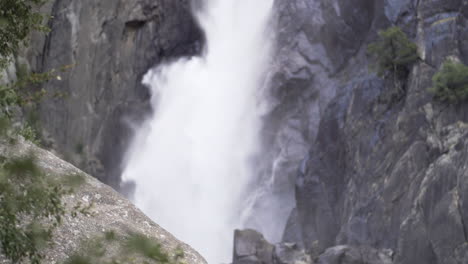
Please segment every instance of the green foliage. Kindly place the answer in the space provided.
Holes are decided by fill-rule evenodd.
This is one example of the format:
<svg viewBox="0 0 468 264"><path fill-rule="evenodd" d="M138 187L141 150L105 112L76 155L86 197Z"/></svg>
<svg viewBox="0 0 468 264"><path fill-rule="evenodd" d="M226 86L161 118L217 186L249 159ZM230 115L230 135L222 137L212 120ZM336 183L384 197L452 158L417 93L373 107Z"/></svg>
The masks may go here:
<svg viewBox="0 0 468 264"><path fill-rule="evenodd" d="M43 0L1 0L0 3L0 69L3 69L7 64L9 58L17 53L22 43L24 43L27 37L32 30L47 31L48 29L44 24L46 17L42 14L36 11L39 6L46 2Z"/></svg>
<svg viewBox="0 0 468 264"><path fill-rule="evenodd" d="M41 250L49 245L53 230L60 224L65 213L64 205L61 198L67 193L59 184L51 180L37 167L33 156L26 157L5 161L0 168L0 238L1 252L9 259L15 263L21 262L24 259L29 259L33 264L39 263L43 257Z"/></svg>
<svg viewBox="0 0 468 264"><path fill-rule="evenodd" d="M18 92L9 85L5 85L5 86L0 85L0 114L1 116L5 116L9 118L11 118L12 114L12 107L20 104L20 98L17 93Z"/></svg>
<svg viewBox="0 0 468 264"><path fill-rule="evenodd" d="M43 74L35 74L33 73L19 79L15 82L4 85L0 85L0 115L10 118L12 117L12 111L13 107L19 106L23 106L29 103L39 101L45 94L45 90L41 89L37 91L21 91L21 88L25 87L29 84L36 84L40 82L44 82L50 79L49 73Z"/></svg>
<svg viewBox="0 0 468 264"><path fill-rule="evenodd" d="M401 79L406 78L409 72L409 67L418 60L417 45L409 40L406 34L398 27L391 27L386 30L379 32L379 40L373 43L368 46L368 53L377 59L377 72L379 76L383 77L388 73L392 73L395 78Z"/></svg>
<svg viewBox="0 0 468 264"><path fill-rule="evenodd" d="M38 138L37 132L32 126L28 124L24 124L23 127L18 130L18 134L22 136L25 139L37 145L41 144L40 143L39 136Z"/></svg>
<svg viewBox="0 0 468 264"><path fill-rule="evenodd" d="M158 241L149 238L142 234L136 233L131 233L125 236L119 235L112 231L107 231L102 236L98 236L84 243L85 247L75 254L70 257L64 264L122 264L145 263L178 264L182 264L184 256L183 250L179 248L171 255L163 249Z"/></svg>
<svg viewBox="0 0 468 264"><path fill-rule="evenodd" d="M158 263L169 263L169 257L166 253L162 251L161 246L158 242L150 239L143 235L139 234L133 234L128 240L126 245L127 249L130 253L133 252L138 253L145 257Z"/></svg>
<svg viewBox="0 0 468 264"><path fill-rule="evenodd" d="M72 191L76 188L82 185L86 182L85 176L81 174L75 174L71 175L64 176L61 182L62 186L68 187L70 191Z"/></svg>
<svg viewBox="0 0 468 264"><path fill-rule="evenodd" d="M0 155L0 254L14 263L30 263L35 264L40 263L43 258L42 250L49 246L54 229L59 226L65 214L71 214L82 213L84 207L75 207L69 211L65 209L65 205L62 200L65 195L73 193L73 189L84 183L85 179L81 174L59 177L52 177L48 175L38 167L34 154L15 158L7 158ZM14 144L16 137L8 119L0 117L0 136L1 144Z"/></svg>
<svg viewBox="0 0 468 264"><path fill-rule="evenodd" d="M40 263L43 258L42 250L50 245L53 232L61 222L66 212L63 196L72 192L73 184L79 184L83 180L72 177L66 177L71 182L58 182L54 180L37 167L34 156L30 156L13 159L0 158L0 253L15 264L25 262L35 264ZM48 31L44 24L47 17L36 10L47 0L0 0L0 79L3 71L25 43L30 32L34 30ZM45 95L44 89L21 89L26 87L30 88L53 78L61 79L56 70L43 73L29 73L26 65L17 65L17 81L4 85L0 85L0 140L7 142L15 142L16 138L11 127L12 109L36 102ZM18 131L14 131L32 142L37 141L37 135L30 125L26 125ZM90 208L79 205L70 210L72 215L78 213L87 214ZM72 66L65 66L59 69L63 71Z"/></svg>
<svg viewBox="0 0 468 264"><path fill-rule="evenodd" d="M452 103L459 103L468 99L468 66L458 62L447 60L442 66L440 70L433 76L433 86L428 90L433 93L436 99L447 102Z"/></svg>
<svg viewBox="0 0 468 264"><path fill-rule="evenodd" d="M18 52L27 41L28 35L33 31L49 32L49 29L44 25L48 16L39 12L39 7L43 5L47 0L0 0L0 79L1 73L6 67L10 61ZM57 73L55 69L45 73L29 73L27 65L23 64L16 65L18 81L4 85L0 85L0 115L11 118L12 114L12 108L16 106L22 106L26 104L40 100L45 94L45 90L41 89L20 90L23 88L44 82L53 78L62 79ZM68 65L59 69L62 71L72 66ZM54 95L54 97L62 96L62 94Z"/></svg>
<svg viewBox="0 0 468 264"><path fill-rule="evenodd" d="M4 116L11 118L13 114L12 109L15 107L21 107L39 102L48 93L43 89L37 88L38 84L43 83L52 79L61 79L59 73L66 71L74 65L66 65L57 69L53 69L44 73L28 73L26 69L19 69L18 80L15 82L4 85L0 85L0 116ZM49 97L57 98L61 98L65 96L63 93L57 92ZM24 89L28 87L33 89Z"/></svg>

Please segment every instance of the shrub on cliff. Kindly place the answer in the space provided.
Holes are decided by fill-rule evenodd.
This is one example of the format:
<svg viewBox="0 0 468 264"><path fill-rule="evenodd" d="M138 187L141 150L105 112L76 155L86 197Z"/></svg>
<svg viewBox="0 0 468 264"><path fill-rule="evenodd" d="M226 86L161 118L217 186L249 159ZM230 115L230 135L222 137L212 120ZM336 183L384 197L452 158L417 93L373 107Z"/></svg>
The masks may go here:
<svg viewBox="0 0 468 264"><path fill-rule="evenodd" d="M0 80L2 77L2 72L8 65L12 59L19 51L21 47L25 43L30 32L34 30L47 31L47 27L44 24L46 16L36 11L47 0L0 0ZM11 118L12 111L11 110L13 106L21 105L26 102L31 98L43 93L42 91L25 94L20 94L18 89L29 84L35 84L47 80L48 74L27 74L25 67L18 67L18 81L10 83L4 85L0 85L0 116L5 116Z"/></svg>
<svg viewBox="0 0 468 264"><path fill-rule="evenodd" d="M182 249L178 248L170 254L162 246L159 242L144 235L139 233L130 233L126 235L120 235L113 231L109 231L84 242L84 247L66 260L64 264L133 264L139 263L180 264L186 263L184 259L185 257Z"/></svg>
<svg viewBox="0 0 468 264"><path fill-rule="evenodd" d="M52 235L52 232L60 222L62 217L65 213L63 204L61 200L66 191L58 184L51 181L36 165L33 157L26 157L17 159L6 161L0 166L0 252L14 263L18 263L25 259L29 259L32 264L40 263L42 257L41 250L49 244Z"/></svg>
<svg viewBox="0 0 468 264"><path fill-rule="evenodd" d="M461 63L450 60L447 60L442 66L440 70L433 76L433 86L428 90L434 94L435 98L441 101L452 103L459 103L467 99L468 99L468 66Z"/></svg>
<svg viewBox="0 0 468 264"><path fill-rule="evenodd" d="M372 43L368 46L368 53L377 60L376 69L379 76L384 77L389 73L393 74L395 79L404 79L409 75L410 66L418 60L417 45L409 40L406 34L398 27L392 27L379 32L379 38L376 42Z"/></svg>
<svg viewBox="0 0 468 264"><path fill-rule="evenodd" d="M84 181L84 177L80 174L63 177L54 177L48 174L37 165L35 155L31 154L23 156L0 155L0 253L13 263L25 263L40 264L44 257L43 250L51 245L53 231L60 225L63 217L67 214L74 216L78 214L88 215L89 207L82 206L79 202L70 210L65 210L64 196L73 193L73 189L81 185ZM4 149L16 148L18 142L16 130L12 128L8 119L0 116L0 144L5 145Z"/></svg>
<svg viewBox="0 0 468 264"><path fill-rule="evenodd" d="M0 69L4 68L13 54L14 56L18 51L22 43L24 43L27 37L32 30L47 31L47 27L43 25L46 17L42 14L36 11L39 6L46 2L46 0L1 0L0 3Z"/></svg>

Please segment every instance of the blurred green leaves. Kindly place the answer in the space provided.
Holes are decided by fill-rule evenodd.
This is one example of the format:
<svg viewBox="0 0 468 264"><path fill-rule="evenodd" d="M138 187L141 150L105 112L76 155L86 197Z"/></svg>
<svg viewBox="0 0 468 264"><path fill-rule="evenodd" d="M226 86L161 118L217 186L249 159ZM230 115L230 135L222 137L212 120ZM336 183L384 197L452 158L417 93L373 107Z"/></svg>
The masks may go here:
<svg viewBox="0 0 468 264"><path fill-rule="evenodd" d="M143 256L158 263L169 263L169 256L161 250L161 246L157 241L152 240L141 234L132 234L129 238L126 244L126 250L130 253L134 252Z"/></svg>
<svg viewBox="0 0 468 264"><path fill-rule="evenodd" d="M45 0L0 0L0 69L3 69L7 64L12 55L15 55L19 49L21 44L24 43L27 37L32 30L44 31L48 30L45 24L46 16L37 11L39 7L45 3Z"/></svg>
<svg viewBox="0 0 468 264"><path fill-rule="evenodd" d="M43 257L41 250L49 245L53 230L60 224L65 213L65 207L61 198L67 193L59 184L52 180L43 172L37 166L33 154L25 157L12 159L5 159L0 167L0 250L6 257L15 263L19 263L25 259L27 259L34 264L40 263Z"/></svg>
<svg viewBox="0 0 468 264"><path fill-rule="evenodd" d="M78 252L70 257L64 264L129 264L138 263L147 264L151 263L172 264L183 264L184 253L182 249L178 248L171 254L164 250L159 242L140 233L131 232L124 235L118 234L114 231L108 231L101 235L90 240L84 241L84 247Z"/></svg>

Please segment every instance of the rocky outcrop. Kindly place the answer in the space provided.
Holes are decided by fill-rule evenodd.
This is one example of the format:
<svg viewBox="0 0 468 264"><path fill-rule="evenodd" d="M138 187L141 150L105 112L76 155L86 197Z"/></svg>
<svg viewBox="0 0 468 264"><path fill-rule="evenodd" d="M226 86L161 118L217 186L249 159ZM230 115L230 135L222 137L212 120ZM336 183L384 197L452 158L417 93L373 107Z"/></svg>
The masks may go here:
<svg viewBox="0 0 468 264"><path fill-rule="evenodd" d="M279 244L275 245L269 243L262 234L254 230L249 229L247 230L235 230L234 239L233 264L267 264L271 263L284 264L292 263L297 264L305 264L310 263L311 259L305 252L292 243Z"/></svg>
<svg viewBox="0 0 468 264"><path fill-rule="evenodd" d="M295 242L320 263L385 263L389 261L400 264L421 263L467 263L466 211L468 202L464 187L468 183L466 152L468 125L467 104L449 105L435 101L427 90L432 84L431 78L445 59L450 56L468 64L467 41L468 2L464 1L414 1L410 0L342 1L299 0L295 1L277 1L279 16L279 50L274 72L272 95L276 102L268 120L269 144L275 166L270 171L274 178L272 196L287 197L290 214L283 238L285 242ZM418 44L421 60L412 67L410 75L402 84L403 89L399 89L393 81L377 77L370 67L372 63L366 54L367 45L377 37L377 31L393 25L399 26ZM394 252L380 261L372 260L364 261L359 255L363 248L372 249L368 252ZM336 259L349 259L348 262L332 262ZM283 215L277 215L281 224ZM287 193L295 194L292 199Z"/></svg>
<svg viewBox="0 0 468 264"><path fill-rule="evenodd" d="M33 153L39 166L50 177L59 177L63 181L65 177L73 177L73 175L82 175L85 180L83 184L75 187L73 193L64 197L65 210L70 213L78 202L84 207L90 206L90 215L79 214L74 216L68 214L63 217L62 223L54 232L53 245L44 251L46 258L43 263L62 263L66 258L79 251L83 244L96 237L101 236L106 232L114 232L116 236L128 236L129 232L142 234L159 242L164 250L171 256L175 254L184 255L183 263L200 264L207 262L200 255L189 246L179 241L169 233L153 222L127 200L112 189L68 163L60 159L49 152L41 149L30 143L20 140L15 144L5 143L3 139L0 145L0 155L5 158L20 158ZM0 263L9 263L3 259L0 254Z"/></svg>
<svg viewBox="0 0 468 264"><path fill-rule="evenodd" d="M190 13L190 0L106 0L102 1L62 0L51 0L42 8L44 13L52 15L49 24L51 32L46 35L34 34L30 47L18 61L29 65L33 71L47 71L69 65L73 66L61 75L60 80L54 79L43 85L48 95L33 112L37 117L45 143L62 157L116 188L119 186L123 155L126 150L135 125L151 112L148 89L141 84L142 77L148 69L172 58L196 53L201 43L202 35ZM58 93L61 97L53 97Z"/></svg>
<svg viewBox="0 0 468 264"><path fill-rule="evenodd" d="M267 264L271 263L278 264L366 264L393 264L392 258L393 252L390 250L379 250L365 246L356 247L348 246L336 246L328 249L320 255L312 256L306 253L301 247L294 243L280 243L273 245L268 242L264 239L263 235L253 230L238 230L235 232L233 264Z"/></svg>
<svg viewBox="0 0 468 264"><path fill-rule="evenodd" d="M392 264L393 262L391 258L391 252L379 251L375 249L367 247L336 246L328 249L317 259L317 264Z"/></svg>
<svg viewBox="0 0 468 264"><path fill-rule="evenodd" d="M261 234L256 231L252 230L243 230L245 231L236 230L234 236L234 263L250 264L257 263L272 263L274 258L273 259L274 246L267 242Z"/></svg>

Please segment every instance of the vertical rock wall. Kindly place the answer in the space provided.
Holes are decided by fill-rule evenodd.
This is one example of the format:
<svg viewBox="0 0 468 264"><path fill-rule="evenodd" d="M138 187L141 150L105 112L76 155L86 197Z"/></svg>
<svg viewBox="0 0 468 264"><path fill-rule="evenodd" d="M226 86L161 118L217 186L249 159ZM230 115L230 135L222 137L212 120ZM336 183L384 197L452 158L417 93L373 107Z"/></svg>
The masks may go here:
<svg viewBox="0 0 468 264"><path fill-rule="evenodd" d="M56 98L49 96L41 102L36 112L39 119L39 125L48 145L62 156L108 184L118 188L123 156L132 133L130 120L138 122L151 112L148 91L141 83L142 77L149 68L178 56L194 54L199 50L202 35L190 13L190 4L188 0L102 0L98 1L84 0L56 0L48 3L43 9L52 16L49 23L51 31L47 36L35 35L30 49L25 54L33 70L47 71L71 64L72 68L61 74L61 80L52 80L44 85L50 95L60 93L64 97Z"/></svg>
<svg viewBox="0 0 468 264"><path fill-rule="evenodd" d="M427 89L432 85L431 78L448 56L468 64L467 41L468 2L460 0L405 0L353 1L287 0L278 2L279 44L272 94L277 103L270 115L266 132L273 153L271 159L276 161L272 167L271 190L274 197L296 193L287 203L295 209L290 214L282 240L294 244L312 256L311 263L431 263L468 263L467 217L468 203L465 187L467 183L468 106L466 102L458 105L450 105L434 101ZM418 46L421 60L412 67L410 77L403 83L404 90L399 90L392 81L377 77L369 67L372 63L366 54L366 46L376 39L378 31L393 25L401 27ZM257 255L252 263L265 263ZM281 222L283 215L277 215Z"/></svg>

